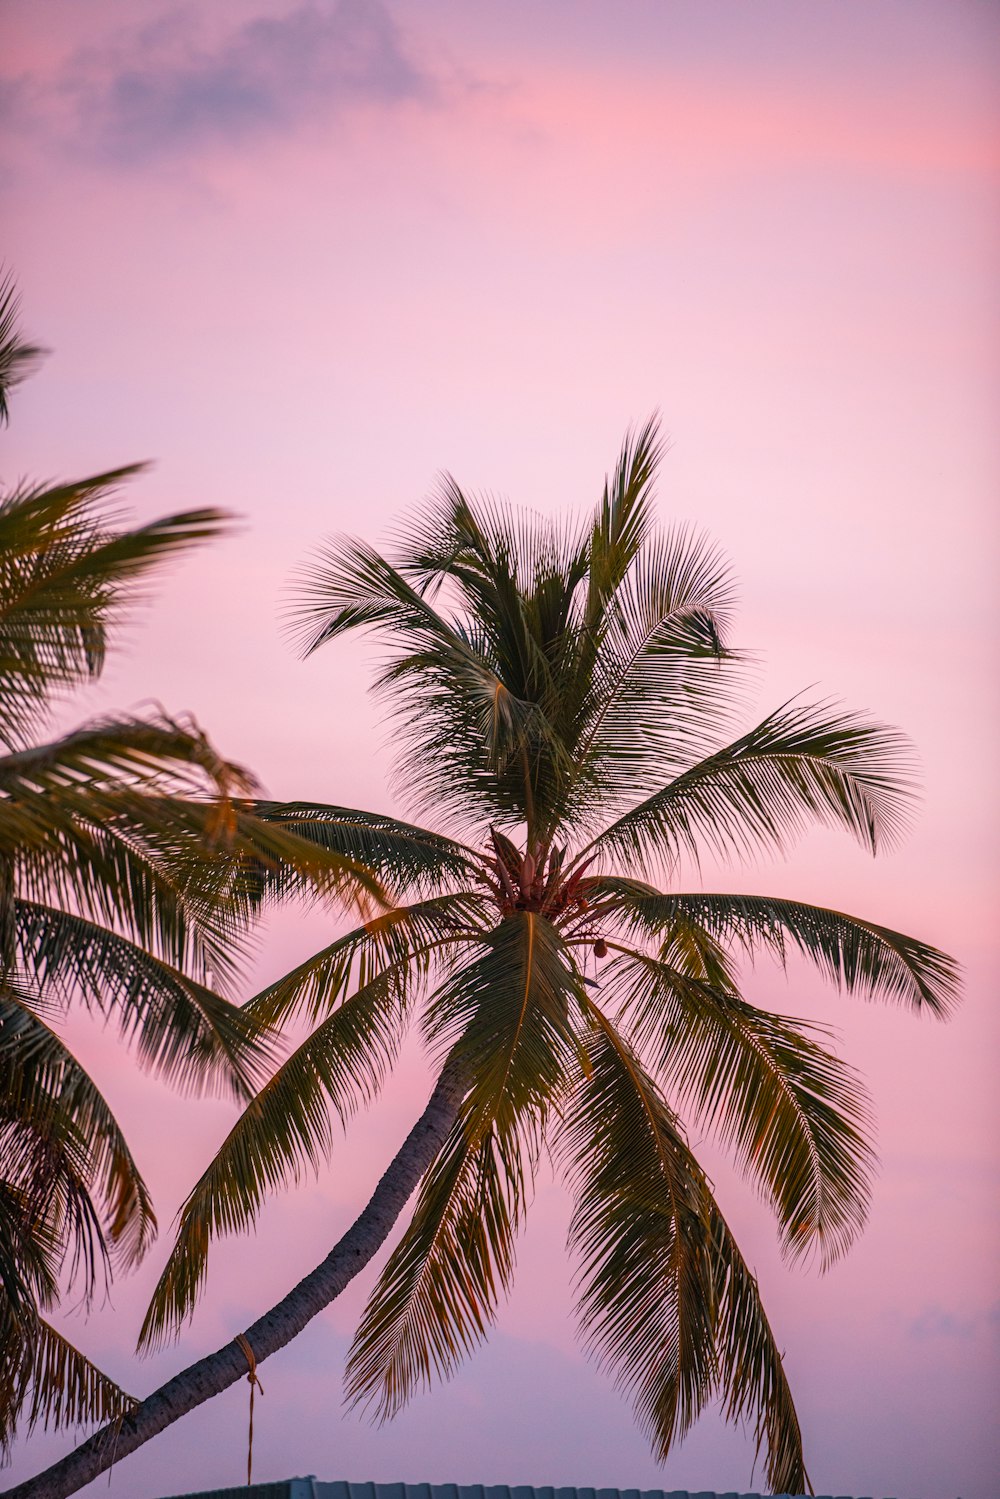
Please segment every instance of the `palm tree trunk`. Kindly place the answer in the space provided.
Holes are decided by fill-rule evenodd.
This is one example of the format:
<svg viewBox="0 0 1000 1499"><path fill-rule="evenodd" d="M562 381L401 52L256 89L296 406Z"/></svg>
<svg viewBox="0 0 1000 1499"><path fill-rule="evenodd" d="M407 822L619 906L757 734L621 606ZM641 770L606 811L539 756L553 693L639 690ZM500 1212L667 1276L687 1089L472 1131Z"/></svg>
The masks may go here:
<svg viewBox="0 0 1000 1499"><path fill-rule="evenodd" d="M375 1255L456 1121L466 1084L455 1065L447 1064L426 1107L379 1182L368 1205L323 1261L269 1311L244 1332L258 1364L291 1341L319 1312L331 1303ZM65 1499L187 1413L248 1375L247 1358L235 1340L183 1370L145 1399L123 1421L110 1423L39 1475L7 1491L0 1499Z"/></svg>

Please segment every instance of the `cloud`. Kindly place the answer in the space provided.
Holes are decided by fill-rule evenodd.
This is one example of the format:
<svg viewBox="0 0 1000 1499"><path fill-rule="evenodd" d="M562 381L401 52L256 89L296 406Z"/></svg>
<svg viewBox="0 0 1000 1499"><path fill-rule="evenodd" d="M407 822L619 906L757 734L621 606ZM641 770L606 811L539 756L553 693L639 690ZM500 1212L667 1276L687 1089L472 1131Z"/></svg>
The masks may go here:
<svg viewBox="0 0 1000 1499"><path fill-rule="evenodd" d="M76 147L125 164L143 163L217 141L235 144L294 125L303 119L362 103L392 106L407 101L431 101L438 87L432 75L415 60L395 20L377 0L306 0L288 10L254 15L225 34L199 38L197 11L173 10L109 46L83 49L71 56L55 77L12 80L8 86L8 108L47 117L50 130L68 137Z"/></svg>
<svg viewBox="0 0 1000 1499"><path fill-rule="evenodd" d="M910 1336L920 1340L932 1338L969 1339L983 1331L995 1335L1000 1329L1000 1304L961 1315L947 1311L937 1304L932 1304L925 1307L909 1325L907 1330Z"/></svg>

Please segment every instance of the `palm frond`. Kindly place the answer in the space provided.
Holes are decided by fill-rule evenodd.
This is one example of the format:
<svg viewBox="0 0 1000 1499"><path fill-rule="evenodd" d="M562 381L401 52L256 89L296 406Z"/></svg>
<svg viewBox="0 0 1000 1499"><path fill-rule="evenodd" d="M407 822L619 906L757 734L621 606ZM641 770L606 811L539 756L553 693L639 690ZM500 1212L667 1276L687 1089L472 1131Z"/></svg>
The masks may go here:
<svg viewBox="0 0 1000 1499"><path fill-rule="evenodd" d="M462 630L495 675L494 701L485 718L473 699L449 694L447 681L435 681L426 661L414 660L410 735L431 752L420 688L424 681L439 691L438 728L432 753L447 756L455 770L464 765L466 783L482 770L481 744L486 735L497 793L487 813L522 814L544 839L566 795L562 788L572 771L572 745L577 706L572 687L583 620L582 586L587 576L588 545L575 528L553 518L536 516L489 499L470 500L447 475L437 497L421 516L417 535L406 539L400 567L426 590L448 584L444 592L462 612ZM386 690L395 690L397 677L387 672L383 680ZM402 663L404 683L410 675L409 665Z"/></svg>
<svg viewBox="0 0 1000 1499"><path fill-rule="evenodd" d="M74 998L105 1016L116 1018L123 1036L133 1043L140 1063L183 1091L222 1090L239 1099L247 1099L268 1058L268 1048L256 1017L119 934L85 918L36 902L15 900L16 939L20 964L49 999L68 1005Z"/></svg>
<svg viewBox="0 0 1000 1499"><path fill-rule="evenodd" d="M288 631L306 656L348 630L359 628L387 629L406 637L415 646L436 647L448 656L467 657L475 667L474 653L468 643L396 569L371 546L353 537L333 537L320 548L311 564L301 568L296 577L300 601L288 610Z"/></svg>
<svg viewBox="0 0 1000 1499"><path fill-rule="evenodd" d="M577 544L575 555L561 568L563 600L561 614L566 647L558 652L560 713L566 745L577 749L593 712L592 703L596 660L606 637L615 597L644 548L653 527L652 483L664 446L659 434L659 417L654 413L638 432L629 429L612 478L605 477L604 491L588 530ZM577 753L576 781L579 777L581 755Z"/></svg>
<svg viewBox="0 0 1000 1499"><path fill-rule="evenodd" d="M261 1026L276 1027L303 1013L312 1021L328 1013L351 984L363 985L386 969L408 961L433 946L441 955L451 943L459 950L478 939L486 927L483 901L475 895L459 892L392 909L347 932L249 999L245 1008Z"/></svg>
<svg viewBox="0 0 1000 1499"><path fill-rule="evenodd" d="M463 626L461 634L474 641L510 695L557 714L562 706L551 690L575 636L575 590L586 574L579 536L555 518L539 516L487 498L469 499L450 476L445 476L436 497L421 515L417 534L406 537L397 566L405 576L417 578L424 595L444 583L449 585L443 594L474 627Z"/></svg>
<svg viewBox="0 0 1000 1499"><path fill-rule="evenodd" d="M263 822L291 832L303 841L352 861L355 866L373 871L384 884L400 895L416 891L438 889L442 881L474 879L481 871L481 858L453 839L386 815L322 804L256 801L245 809ZM260 869L260 899L282 899L292 892L300 873L290 858Z"/></svg>
<svg viewBox="0 0 1000 1499"><path fill-rule="evenodd" d="M541 1118L580 1056L574 1025L584 989L572 955L552 922L528 909L508 916L479 940L479 953L443 981L427 1005L425 1027L428 1041L439 1055L451 1054L472 1079L466 1103L466 1126L475 1134L497 1125L504 1136L525 1127L524 1120Z"/></svg>
<svg viewBox="0 0 1000 1499"><path fill-rule="evenodd" d="M0 1450L8 1452L16 1431L31 1431L40 1421L44 1428L102 1424L125 1417L137 1402L41 1316L11 1317L9 1309L0 1312Z"/></svg>
<svg viewBox="0 0 1000 1499"><path fill-rule="evenodd" d="M393 559L403 576L414 579L421 594L432 599L442 590L491 625L493 636L504 631L504 613L514 602L511 588L523 595L537 595L546 582L566 583L570 596L586 574L586 558L578 528L508 505L489 496L467 494L450 474L442 474L430 498L394 537ZM551 623L556 631L565 621L565 605ZM506 625L518 625L516 615Z"/></svg>
<svg viewBox="0 0 1000 1499"><path fill-rule="evenodd" d="M579 1263L577 1309L588 1347L600 1366L614 1371L616 1383L634 1397L638 1421L662 1461L675 1441L689 1429L713 1393L716 1373L714 1338L717 1311L705 1182L680 1140L677 1122L636 1058L608 1020L591 1005L594 1030L587 1044L588 1066L570 1100L559 1139L559 1151L569 1173L575 1200L568 1241Z"/></svg>
<svg viewBox="0 0 1000 1499"><path fill-rule="evenodd" d="M14 889L27 899L57 903L124 932L177 966L224 984L239 970L239 912L220 897L219 870L233 812L232 791L247 789L250 780L239 768L221 760L196 726L164 718L157 720L115 719L90 725L52 743L18 751L0 759L0 849L13 871ZM176 793L197 789L209 794L199 805Z"/></svg>
<svg viewBox="0 0 1000 1499"><path fill-rule="evenodd" d="M29 375L44 352L40 347L30 344L21 333L19 327L20 300L12 275L8 272L0 276L0 427L9 421L9 393Z"/></svg>
<svg viewBox="0 0 1000 1499"><path fill-rule="evenodd" d="M541 771L563 755L558 733L547 712L556 701L547 651L526 624L526 614L513 579L494 602L491 618L478 618L474 628L446 620L392 565L360 541L341 540L329 545L315 566L301 576L303 599L291 619L307 654L347 630L364 626L387 632L392 644L390 660L375 685L376 692L390 695L406 754L406 789L413 800L434 801L468 821L469 802L477 806L482 819L532 817Z"/></svg>
<svg viewBox="0 0 1000 1499"><path fill-rule="evenodd" d="M259 813L259 803L251 800L192 800L170 795L163 798L164 825L155 851L160 872L169 877L198 921L220 927L227 924L236 933L231 939L234 960L239 956L243 934L252 929L266 910L293 901L305 906L319 905L368 918L392 908L393 900L373 866L337 849L338 841L348 846L350 838L326 838L320 829ZM122 824L134 840L135 819Z"/></svg>
<svg viewBox="0 0 1000 1499"><path fill-rule="evenodd" d="M34 793L117 791L123 785L146 790L162 789L179 798L193 794L246 797L256 789L255 778L244 768L222 758L194 720L173 719L162 713L144 718L124 715L95 720L53 741L36 744L0 756L0 789L9 797L27 797ZM157 809L164 818L172 813L169 804L150 802L151 812Z"/></svg>
<svg viewBox="0 0 1000 1499"><path fill-rule="evenodd" d="M724 1415L732 1422L752 1421L758 1450L764 1447L769 1488L773 1494L797 1495L814 1493L805 1465L801 1429L779 1348L761 1301L759 1287L716 1203L709 1208L717 1278L718 1328L716 1344Z"/></svg>
<svg viewBox="0 0 1000 1499"><path fill-rule="evenodd" d="M654 519L652 486L665 445L661 437L659 415L655 412L638 431L631 430L626 434L613 477L605 480L604 491L596 511L586 550L587 596L584 619L585 628L593 638L610 601L614 598L650 534Z"/></svg>
<svg viewBox="0 0 1000 1499"><path fill-rule="evenodd" d="M147 574L166 559L229 530L230 518L223 512L204 508L167 517L127 530L108 498L123 481L142 471L138 464L61 486L20 488L0 499L0 708L3 714L0 742L16 746L46 713L53 692L101 673L110 632L127 604L137 601Z"/></svg>
<svg viewBox="0 0 1000 1499"><path fill-rule="evenodd" d="M374 1097L396 1056L415 989L425 976L435 951L431 948L402 956L341 1001L277 1069L244 1110L180 1210L175 1244L155 1289L140 1332L140 1347L154 1347L179 1330L191 1315L206 1275L210 1241L217 1236L252 1229L266 1196L299 1179L308 1167L317 1171L332 1147L331 1108L344 1124L359 1104Z"/></svg>
<svg viewBox="0 0 1000 1499"><path fill-rule="evenodd" d="M40 1150L34 1149L29 1127L15 1139L13 1128L7 1131L13 1143L11 1182L0 1176L0 1302L13 1317L33 1314L37 1308L55 1306L58 1297L59 1279L65 1253L58 1224L39 1210L39 1191L23 1180L26 1176L21 1163Z"/></svg>
<svg viewBox="0 0 1000 1499"><path fill-rule="evenodd" d="M8 1189L20 1194L27 1208L31 1236L40 1230L47 1237L58 1264L69 1253L73 1270L83 1271L85 1296L92 1292L98 1267L104 1257L106 1241L124 1265L134 1264L146 1251L156 1227L150 1196L113 1113L87 1073L57 1036L24 1001L15 984L7 983L0 991L0 1134L3 1138L4 1181Z"/></svg>
<svg viewBox="0 0 1000 1499"><path fill-rule="evenodd" d="M717 1133L733 1151L743 1172L761 1185L778 1218L784 1251L797 1257L816 1247L827 1264L844 1252L865 1224L876 1158L870 1142L872 1119L868 1095L857 1075L816 1040L821 1028L756 1009L737 994L716 989L697 971L683 971L688 949L683 934L664 943L665 958L621 951L608 966L603 986L619 1003L619 1024L627 1024L679 1106Z"/></svg>
<svg viewBox="0 0 1000 1499"><path fill-rule="evenodd" d="M812 960L826 977L848 992L896 1002L946 1018L958 1001L960 977L958 965L946 954L905 934L839 911L772 896L701 893L661 893L649 887L637 888L629 881L607 877L592 882L594 900L626 920L633 931L660 939L680 922L699 929L708 940L746 952L767 951L784 964L790 949Z"/></svg>
<svg viewBox="0 0 1000 1499"><path fill-rule="evenodd" d="M613 823L590 844L585 852L656 858L672 864L685 852L697 861L702 844L718 855L751 857L761 849L782 851L810 823L844 827L875 853L902 834L913 793L909 745L900 733L853 714L833 714L824 705L781 708L730 746L702 760Z"/></svg>
<svg viewBox="0 0 1000 1499"><path fill-rule="evenodd" d="M580 985L576 970L554 927L533 912L520 912L480 939L479 954L444 980L428 1007L428 1039L471 1079L461 1119L425 1179L414 1216L370 1298L347 1360L347 1390L350 1401L372 1405L383 1418L395 1413L419 1385L447 1376L484 1335L494 1315L498 1296L509 1284L514 1262L514 1238L525 1208L547 1113L579 1051L569 1013L578 1006Z"/></svg>
<svg viewBox="0 0 1000 1499"><path fill-rule="evenodd" d="M775 1491L800 1492L808 1486L797 1419L777 1351L752 1278L746 1273L706 1181L658 1088L608 1018L591 1004L593 1030L588 1045L589 1064L566 1110L558 1149L573 1186L575 1201L569 1241L578 1261L578 1311L590 1351L633 1401L638 1420L661 1462L717 1392L722 1394L730 1417L753 1416L768 1445L768 1473Z"/></svg>
<svg viewBox="0 0 1000 1499"><path fill-rule="evenodd" d="M731 717L734 682L731 670L741 657L726 644L733 595L728 568L718 549L703 537L681 526L648 541L618 585L591 642L581 643L588 675L572 735L576 768L565 814L578 823L620 805L636 792L651 790L714 742Z"/></svg>
<svg viewBox="0 0 1000 1499"><path fill-rule="evenodd" d="M53 803L48 807L49 839L38 828L34 843L21 843L15 868L16 888L29 900L82 911L86 918L126 932L132 940L167 961L225 990L239 974L243 935L232 912L222 904L213 910L164 859L165 838L154 851L123 834L121 826L90 824L69 816L59 825L59 809ZM0 844L26 824L22 809L0 800ZM142 816L141 798L132 798L127 809L134 822ZM119 812L127 799L115 799ZM174 844L166 852L177 852Z"/></svg>
<svg viewBox="0 0 1000 1499"><path fill-rule="evenodd" d="M461 1119L423 1180L414 1214L370 1298L349 1351L345 1378L348 1401L368 1406L383 1421L397 1412L417 1389L449 1377L465 1356L483 1340L493 1319L499 1295L509 1286L514 1266L514 1239L523 1208L523 1184L532 1167L516 1134L505 1137L497 1128L475 1133Z"/></svg>
<svg viewBox="0 0 1000 1499"><path fill-rule="evenodd" d="M491 823L528 823L534 831L555 800L555 790L569 766L558 732L542 705L518 693L500 674L496 664L486 660L467 672L463 663L444 662L416 652L393 662L376 681L375 690L391 699L398 738L403 751L394 783L398 793L420 809L433 805L463 833L469 828L480 836Z"/></svg>

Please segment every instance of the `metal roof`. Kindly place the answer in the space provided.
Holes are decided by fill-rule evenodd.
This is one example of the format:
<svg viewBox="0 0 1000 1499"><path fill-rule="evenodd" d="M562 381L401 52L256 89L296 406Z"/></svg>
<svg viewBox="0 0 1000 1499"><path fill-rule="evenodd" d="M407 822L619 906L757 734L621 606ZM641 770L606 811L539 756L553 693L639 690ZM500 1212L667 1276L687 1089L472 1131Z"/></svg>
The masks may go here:
<svg viewBox="0 0 1000 1499"><path fill-rule="evenodd" d="M556 1487L546 1486L386 1484L338 1482L324 1482L308 1476L267 1483L205 1491L194 1494L166 1496L162 1499L764 1499L760 1494L737 1494L734 1490L718 1495L714 1491L644 1490L637 1489ZM848 1496L816 1496L816 1499L848 1499ZM773 1499L792 1499L783 1494Z"/></svg>

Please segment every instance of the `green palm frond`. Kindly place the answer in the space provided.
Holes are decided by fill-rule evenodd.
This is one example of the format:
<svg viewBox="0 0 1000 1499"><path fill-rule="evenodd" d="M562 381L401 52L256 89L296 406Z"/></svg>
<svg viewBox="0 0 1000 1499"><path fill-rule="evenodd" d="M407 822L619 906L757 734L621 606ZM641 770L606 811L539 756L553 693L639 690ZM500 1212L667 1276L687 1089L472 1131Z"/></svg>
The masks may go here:
<svg viewBox="0 0 1000 1499"><path fill-rule="evenodd" d="M479 940L479 954L445 979L428 1002L425 1025L428 1042L438 1055L450 1054L472 1079L466 1103L468 1128L475 1134L497 1125L504 1135L526 1127L525 1120L541 1120L553 1098L558 1096L580 1055L574 1024L584 990L574 959L554 924L536 913L526 909L508 916Z"/></svg>
<svg viewBox="0 0 1000 1499"><path fill-rule="evenodd" d="M506 678L485 624L472 631L447 620L385 559L361 541L342 539L329 543L311 568L301 574L303 601L291 614L293 629L307 654L350 628L367 627L384 632L390 647L389 662L376 684L376 691L391 694L400 734L408 746L407 787L411 799L434 800L467 816L469 795L481 794L481 816L520 816L531 793L519 761L522 754L534 756L536 745L555 742L541 702L523 691L524 683ZM534 646L531 665L543 667L544 655ZM499 777L496 770L513 766L508 778Z"/></svg>
<svg viewBox="0 0 1000 1499"><path fill-rule="evenodd" d="M213 853L226 838L233 793L248 790L253 782L240 768L220 759L196 725L163 718L119 719L95 723L55 741L0 757L0 852L13 870L14 887L28 899L56 902L125 932L169 961L222 983L237 971L238 947L234 914L219 898ZM186 798L195 788L208 798L195 809ZM199 890L198 872L205 872L207 883Z"/></svg>
<svg viewBox="0 0 1000 1499"><path fill-rule="evenodd" d="M960 970L953 960L939 950L899 932L838 911L771 896L700 893L661 893L649 887L635 888L630 881L610 877L592 882L595 902L605 899L630 930L662 941L663 933L675 931L679 922L699 931L703 940L746 952L767 951L784 964L790 948L813 961L824 975L847 991L904 1004L945 1018L958 1002Z"/></svg>
<svg viewBox="0 0 1000 1499"><path fill-rule="evenodd" d="M420 533L403 547L399 568L405 575L417 577L424 590L446 584L442 596L476 624L473 630L463 629L462 634L474 641L512 698L533 704L555 718L565 705L552 690L575 642L577 606L573 593L585 574L579 538L556 520L518 511L488 498L469 499L451 478L446 475L436 502L422 513L421 532L433 518L438 533L430 544Z"/></svg>
<svg viewBox="0 0 1000 1499"><path fill-rule="evenodd" d="M769 1488L773 1494L810 1495L814 1492L805 1466L801 1429L780 1351L761 1301L759 1287L716 1203L709 1208L717 1278L718 1327L717 1340L719 1380L724 1418L735 1423L752 1422L758 1452L764 1447Z"/></svg>
<svg viewBox="0 0 1000 1499"><path fill-rule="evenodd" d="M681 1142L675 1117L613 1026L592 1007L595 1030L587 1045L588 1065L569 1103L558 1144L572 1184L575 1203L568 1241L578 1261L578 1313L588 1346L600 1366L612 1370L619 1386L633 1395L639 1423L662 1461L675 1441L691 1426L714 1391L716 1370L714 1340L717 1313L705 1183Z"/></svg>
<svg viewBox="0 0 1000 1499"><path fill-rule="evenodd" d="M206 1275L210 1239L252 1228L266 1196L299 1179L305 1169L317 1170L328 1157L332 1142L331 1109L344 1124L360 1103L375 1097L397 1054L414 991L425 976L435 951L431 948L390 964L339 1004L284 1061L246 1107L180 1210L176 1241L155 1290L140 1333L140 1347L154 1347L179 1330L192 1313Z"/></svg>
<svg viewBox="0 0 1000 1499"><path fill-rule="evenodd" d="M608 966L603 985L619 1005L619 1017L650 1057L677 1105L714 1130L733 1151L743 1172L760 1183L777 1216L785 1251L795 1257L818 1247L825 1264L844 1253L865 1222L876 1160L870 1141L872 1121L868 1095L856 1074L816 1040L822 1029L763 1011L658 957L621 951Z"/></svg>
<svg viewBox="0 0 1000 1499"><path fill-rule="evenodd" d="M125 1265L134 1264L148 1249L156 1224L149 1193L111 1110L85 1070L59 1038L25 1002L20 986L7 982L0 991L0 1132L4 1140L4 1182L26 1204L30 1234L40 1230L60 1266L67 1255L84 1277L86 1296L92 1292L98 1267L106 1254L106 1244Z"/></svg>
<svg viewBox="0 0 1000 1499"><path fill-rule="evenodd" d="M41 1316L11 1317L9 1308L0 1311L0 1451L9 1451L16 1431L31 1430L40 1422L45 1429L103 1423L124 1418L134 1407L137 1400L127 1393Z"/></svg>
<svg viewBox="0 0 1000 1499"><path fill-rule="evenodd" d="M413 959L433 947L443 952L452 943L460 950L480 937L485 929L484 902L475 895L458 892L391 909L342 935L255 995L244 1008L262 1026L274 1027L304 1013L312 1022L327 1014L351 984L362 986L385 969Z"/></svg>
<svg viewBox="0 0 1000 1499"><path fill-rule="evenodd" d="M400 567L426 590L437 589L460 611L461 629L494 675L493 702L478 705L469 694L455 693L432 662L416 654L382 679L383 688L392 692L398 679L412 686L414 698L408 722L411 742L446 758L467 783L482 784L486 816L526 817L540 832L551 824L572 770L572 743L577 705L570 683L577 666L583 620L582 588L587 572L587 546L577 529L553 519L520 512L490 499L469 499L447 475L435 500L422 514L416 536L405 537ZM433 747L427 737L427 713L421 711L421 698L429 686L440 699ZM491 773L495 791L489 801L484 770ZM439 796L452 785L427 786Z"/></svg>
<svg viewBox="0 0 1000 1499"><path fill-rule="evenodd" d="M481 872L481 858L461 844L438 833L380 814L335 806L297 802L287 803L256 801L247 809L263 822L291 832L309 844L345 858L370 871L399 895L438 888L443 881L453 880L467 882ZM260 899L282 899L292 892L299 872L293 861L286 859L260 871Z"/></svg>
<svg viewBox="0 0 1000 1499"><path fill-rule="evenodd" d="M514 1239L523 1209L523 1186L532 1168L517 1133L506 1137L496 1128L476 1133L461 1119L425 1177L412 1218L370 1298L350 1348L346 1371L346 1391L349 1402L371 1407L379 1420L395 1415L417 1389L449 1377L465 1356L483 1340L494 1318L498 1297L509 1286L514 1266Z"/></svg>
<svg viewBox="0 0 1000 1499"><path fill-rule="evenodd" d="M569 594L586 575L586 560L578 528L511 507L488 496L469 496L449 473L443 473L427 503L396 533L393 554L399 573L415 582L422 596L433 598L442 592L456 604L492 620L494 634L502 625L504 606L513 603L512 588L525 596L538 591L539 584L569 578ZM561 603L555 625L566 618L567 604Z"/></svg>
<svg viewBox="0 0 1000 1499"><path fill-rule="evenodd" d="M875 853L901 835L913 793L909 745L899 733L855 714L834 714L820 705L781 708L731 745L701 761L613 823L588 846L588 852L676 862L683 852L696 860L703 845L717 855L751 857L761 849L780 851L810 823L844 827Z"/></svg>
<svg viewBox="0 0 1000 1499"><path fill-rule="evenodd" d="M659 414L654 413L638 431L631 430L626 434L613 477L605 479L603 494L596 511L585 554L587 594L584 622L589 631L594 631L610 601L625 578L651 533L655 518L652 486L666 445L661 435Z"/></svg>
<svg viewBox="0 0 1000 1499"><path fill-rule="evenodd" d="M303 906L316 905L370 919L392 907L392 898L372 865L337 849L337 837L311 836L309 827L259 814L257 802L247 799L193 800L171 795L162 797L162 825L157 834L155 852L158 869L181 895L184 904L209 936L213 929L231 931L231 972L237 974L242 934L252 928L266 911L293 900ZM146 831L130 818L121 823L133 843ZM223 982L228 981L224 954L218 971ZM214 959L208 958L209 967L215 972Z"/></svg>
<svg viewBox="0 0 1000 1499"><path fill-rule="evenodd" d="M83 1284L85 1298L89 1300L101 1279L106 1285L110 1266L110 1252L87 1176L86 1144L68 1119L51 1110L37 1121L4 1121L0 1131L4 1161L7 1265L15 1299L27 1302L29 1290L50 1291L45 1306L56 1305L63 1267L69 1255L68 1282Z"/></svg>
<svg viewBox="0 0 1000 1499"><path fill-rule="evenodd" d="M730 670L740 657L725 644L733 598L727 565L715 545L684 528L677 528L647 543L618 587L597 629L597 637L587 649L589 678L572 734L577 769L565 815L587 821L645 790L651 790L716 739L731 717L733 690Z"/></svg>
<svg viewBox="0 0 1000 1499"><path fill-rule="evenodd" d="M349 1353L346 1388L351 1402L372 1405L383 1418L394 1413L420 1385L450 1374L468 1351L482 1339L513 1271L515 1235L525 1209L552 1094L559 1096L579 1051L569 1015L578 1008L580 986L575 967L553 926L532 912L520 912L480 939L478 956L443 980L428 1009L428 1039L471 1079L460 1121L424 1182L413 1218L372 1294Z"/></svg>
<svg viewBox="0 0 1000 1499"><path fill-rule="evenodd" d="M501 633L499 626L468 632L474 661L417 650L396 653L375 684L375 691L390 698L400 739L409 749L407 771L398 778L400 790L419 803L449 812L460 825L480 826L494 820L535 822L551 801L558 782L570 766L553 713L555 703L550 666L532 631L523 624L515 597L512 620L499 621L509 627Z"/></svg>
<svg viewBox="0 0 1000 1499"><path fill-rule="evenodd" d="M440 651L447 659L467 659L472 669L479 665L468 642L405 577L372 547L356 538L334 537L320 548L311 564L297 573L298 593L302 601L288 610L289 632L305 656L352 628L368 628L391 632L405 638L413 649L420 646Z"/></svg>
<svg viewBox="0 0 1000 1499"><path fill-rule="evenodd" d="M132 465L68 484L47 487L24 487L0 498L0 709L3 715L0 743L16 746L45 715L53 693L99 674L103 667L109 635L127 605L136 602L149 571L175 555L227 531L231 519L223 512L205 508L162 518L143 526L125 530L110 497L120 484L141 471L142 465Z"/></svg>
<svg viewBox="0 0 1000 1499"><path fill-rule="evenodd" d="M627 432L613 477L605 479L604 490L590 526L561 570L562 596L558 612L559 630L549 631L549 645L557 675L556 709L563 745L575 761L568 779L571 787L579 784L587 756L579 747L588 743L601 709L595 705L596 677L613 675L613 664L598 669L598 660L610 629L621 628L621 610L617 597L651 537L654 523L652 484L663 449L658 415L652 415L640 430ZM568 814L568 787L562 786L561 815Z"/></svg>
<svg viewBox="0 0 1000 1499"><path fill-rule="evenodd" d="M64 1254L57 1225L38 1210L38 1192L18 1180L8 1181L0 1175L0 1302L15 1316L32 1315L39 1306L50 1307L56 1304L59 1288L59 1278ZM15 1141L13 1129L7 1131L15 1145L12 1158L17 1165L31 1147L30 1130Z"/></svg>
<svg viewBox="0 0 1000 1499"><path fill-rule="evenodd" d="M269 1056L258 1020L251 1014L124 937L85 918L40 903L17 900L15 910L19 962L47 997L67 1004L74 998L105 1016L117 1018L122 1035L134 1044L139 1062L181 1090L199 1092L220 1088L240 1100L249 1097Z"/></svg>
<svg viewBox="0 0 1000 1499"><path fill-rule="evenodd" d="M50 833L20 847L15 867L16 887L28 900L82 910L87 919L121 929L142 946L176 966L226 989L239 973L243 941L232 913L223 905L213 911L162 858L165 843L169 854L177 850L173 840L160 840L160 849L139 846L113 825L88 824L71 816L61 820L55 803L49 805ZM0 800L0 843L7 839L21 812ZM144 810L139 796L128 803L129 815L137 822ZM128 799L116 800L119 810Z"/></svg>
<svg viewBox="0 0 1000 1499"><path fill-rule="evenodd" d="M154 717L119 716L96 720L51 742L31 745L0 757L0 790L9 798L23 797L29 805L32 795L64 794L75 811L81 806L71 798L74 792L88 796L113 795L128 787L149 792L160 789L179 799L192 794L247 797L255 788L255 779L242 767L222 759L193 719L178 720L161 713ZM150 802L150 821L157 809L164 820L174 815L169 802ZM99 816L114 813L114 803L96 803Z"/></svg>
<svg viewBox="0 0 1000 1499"><path fill-rule="evenodd" d="M592 1004L593 1031L588 1044L589 1066L569 1104L558 1145L576 1197L569 1241L579 1263L578 1310L590 1350L634 1401L637 1418L661 1462L714 1395L721 1394L731 1415L752 1416L768 1447L768 1475L774 1491L800 1493L808 1488L799 1428L778 1353L754 1283L740 1259L707 1183L658 1088L612 1023Z"/></svg>

